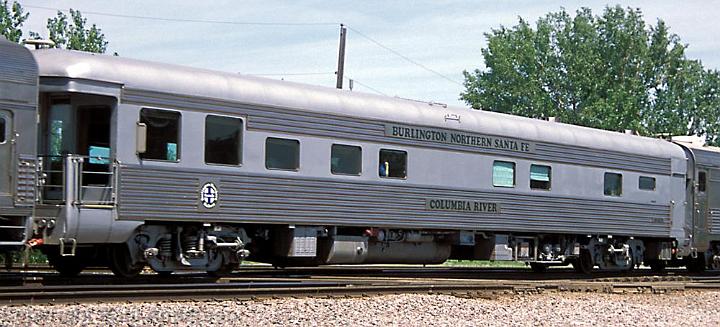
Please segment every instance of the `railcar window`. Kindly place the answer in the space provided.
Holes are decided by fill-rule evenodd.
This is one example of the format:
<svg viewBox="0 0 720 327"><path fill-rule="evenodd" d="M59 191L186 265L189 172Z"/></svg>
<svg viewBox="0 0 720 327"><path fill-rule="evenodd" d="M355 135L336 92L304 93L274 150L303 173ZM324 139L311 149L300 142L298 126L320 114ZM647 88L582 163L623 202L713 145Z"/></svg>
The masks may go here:
<svg viewBox="0 0 720 327"><path fill-rule="evenodd" d="M706 190L706 172L699 172L698 175L698 191L703 192L707 191Z"/></svg>
<svg viewBox="0 0 720 327"><path fill-rule="evenodd" d="M515 162L494 161L493 166L493 186L500 187L515 187Z"/></svg>
<svg viewBox="0 0 720 327"><path fill-rule="evenodd" d="M398 178L406 178L407 174L407 152L405 151L381 149L379 159L379 177Z"/></svg>
<svg viewBox="0 0 720 327"><path fill-rule="evenodd" d="M331 148L331 173L334 174L357 175L361 174L362 151L361 147L357 146L342 145L338 144L333 144Z"/></svg>
<svg viewBox="0 0 720 327"><path fill-rule="evenodd" d="M178 161L180 157L179 147L180 131L180 113L174 111L143 108L140 114L140 122L147 124L147 149L145 153L140 154L140 159L147 159L171 161Z"/></svg>
<svg viewBox="0 0 720 327"><path fill-rule="evenodd" d="M542 165L536 165L532 164L530 168L530 185L531 189L549 190L551 183L551 167Z"/></svg>
<svg viewBox="0 0 720 327"><path fill-rule="evenodd" d="M78 152L89 156L88 164L93 165L106 165L111 163L110 130L112 110L108 106L92 105L85 105L77 107L77 126L86 126L77 130L77 140ZM100 179L99 174L90 179L90 183L95 178ZM103 183L104 185L108 178L103 178Z"/></svg>
<svg viewBox="0 0 720 327"><path fill-rule="evenodd" d="M47 113L47 131L46 138L47 153L50 157L51 162L56 164L62 162L62 156L66 155L70 153L74 153L74 131L77 129L75 124L73 124L73 111L69 98L53 98Z"/></svg>
<svg viewBox="0 0 720 327"><path fill-rule="evenodd" d="M208 115L205 122L205 162L211 164L239 165L241 161L241 137L243 121L237 118Z"/></svg>
<svg viewBox="0 0 720 327"><path fill-rule="evenodd" d="M604 194L611 196L622 196L622 175L615 173L604 173Z"/></svg>
<svg viewBox="0 0 720 327"><path fill-rule="evenodd" d="M299 170L299 158L300 144L298 140L275 138L266 138L266 154L265 161L267 169L292 170Z"/></svg>
<svg viewBox="0 0 720 327"><path fill-rule="evenodd" d="M656 188L656 179L653 177L640 176L639 179L639 189L641 190L645 190L654 191Z"/></svg>
<svg viewBox="0 0 720 327"><path fill-rule="evenodd" d="M0 143L4 143L6 140L6 122L5 117L0 116Z"/></svg>

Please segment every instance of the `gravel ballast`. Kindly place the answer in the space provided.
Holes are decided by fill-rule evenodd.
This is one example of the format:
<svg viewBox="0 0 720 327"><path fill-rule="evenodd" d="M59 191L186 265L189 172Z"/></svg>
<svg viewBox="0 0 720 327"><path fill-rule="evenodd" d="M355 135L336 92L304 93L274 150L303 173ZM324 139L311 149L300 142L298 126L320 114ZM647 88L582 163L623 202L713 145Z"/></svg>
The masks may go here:
<svg viewBox="0 0 720 327"><path fill-rule="evenodd" d="M638 294L555 293L502 296L496 299L465 298L443 295L396 295L341 299L276 299L256 301L228 301L178 302L16 306L1 307L0 326L161 326L170 325L193 326L209 325L224 326L268 326L272 325L325 326L522 326L695 326L720 326L720 292L683 292L662 295Z"/></svg>

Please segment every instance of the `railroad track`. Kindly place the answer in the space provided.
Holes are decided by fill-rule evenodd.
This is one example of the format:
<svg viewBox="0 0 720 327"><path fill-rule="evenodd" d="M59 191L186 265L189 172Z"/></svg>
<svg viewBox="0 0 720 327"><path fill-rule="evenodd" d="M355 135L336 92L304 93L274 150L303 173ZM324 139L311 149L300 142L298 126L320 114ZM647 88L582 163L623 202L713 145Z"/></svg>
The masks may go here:
<svg viewBox="0 0 720 327"><path fill-rule="evenodd" d="M213 299L251 300L261 298L300 297L355 297L402 293L447 294L463 297L496 297L503 294L553 292L655 293L678 292L688 290L720 290L720 276L710 274L689 276L677 274L654 276L619 274L578 278L575 274L563 270L542 275L530 274L526 271L504 271L491 273L502 274L504 278L483 276L489 271L463 270L461 275L454 269L448 270L417 268L383 268L385 273L368 273L370 269L307 269L293 270L255 269L250 272L244 271L225 278L212 278L199 274L180 274L171 278L149 275L137 280L128 281L119 280L102 273L86 274L74 279L63 279L49 273L27 277L21 285L0 284L0 300L0 304L8 305L54 303L144 301L192 301ZM472 274L473 278L461 278L466 274Z"/></svg>
<svg viewBox="0 0 720 327"><path fill-rule="evenodd" d="M328 275L339 276L377 276L442 278L481 279L529 279L533 280L556 279L560 273L564 279L588 279L587 275L575 273L572 268L555 268L546 273L534 273L528 268L457 267L447 266L395 265L370 265L360 266L350 265L346 266L338 265L332 266L275 268L268 265L245 265L232 274L236 276L258 276L267 277ZM30 277L47 277L57 276L54 269L46 265L35 265L27 268L16 268L9 270L0 270L0 286L3 280L18 279ZM650 274L650 269L638 269L630 272L605 272L599 271L592 274L594 278L625 276L641 277ZM105 268L86 269L82 276L93 275L110 275L110 271ZM686 271L682 269L669 269L659 276L687 275ZM175 276L202 278L208 276L203 273L182 273L171 275ZM149 270L135 279L140 281L157 276ZM70 279L65 278L61 280L75 281L74 277ZM114 278L108 276L108 280L119 280ZM710 272L709 274L715 274L720 272Z"/></svg>

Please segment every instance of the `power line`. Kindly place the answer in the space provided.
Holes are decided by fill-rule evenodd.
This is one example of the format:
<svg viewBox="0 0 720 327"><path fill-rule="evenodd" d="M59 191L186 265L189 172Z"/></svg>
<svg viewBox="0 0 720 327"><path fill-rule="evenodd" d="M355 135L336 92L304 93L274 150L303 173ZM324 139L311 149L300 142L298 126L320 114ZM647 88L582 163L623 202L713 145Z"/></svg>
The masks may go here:
<svg viewBox="0 0 720 327"><path fill-rule="evenodd" d="M304 22L300 23L286 22L270 22L232 21L212 20L194 19L172 18L153 16L146 16L119 14L91 11L82 11L83 13L92 15L121 18L149 20L175 22L196 23L217 24L240 25L273 26L329 26L340 25L340 23L328 22L320 22L310 23ZM386 50L408 62L421 68L456 85L463 86L463 83L457 81L410 58L391 48L350 26L345 25L349 29L378 46ZM28 8L59 11L66 11L68 10L52 7L29 5L24 6ZM361 85L366 86L358 82Z"/></svg>
<svg viewBox="0 0 720 327"><path fill-rule="evenodd" d="M305 22L272 22L230 21L214 20L194 19L172 18L153 16L144 16L134 15L118 14L90 11L82 11L83 14L121 18L149 20L178 22L195 23L222 24L237 25L279 26L319 26L340 25L340 23L322 22L309 23ZM24 5L24 7L31 8L66 12L69 10L59 8L40 6L28 5Z"/></svg>
<svg viewBox="0 0 720 327"><path fill-rule="evenodd" d="M307 76L328 75L332 75L337 74L334 72L303 72L299 73L242 73L243 75L256 76L270 76L268 77L277 76ZM370 90L381 95L387 96L387 94L379 90L359 81L356 79L346 76L343 78L347 80L352 80L353 82Z"/></svg>
<svg viewBox="0 0 720 327"><path fill-rule="evenodd" d="M302 73L240 73L244 75L259 76L303 76L322 75L333 75L336 73L334 72L304 72L306 73L300 72Z"/></svg>
<svg viewBox="0 0 720 327"><path fill-rule="evenodd" d="M463 86L463 84L450 78L445 75L438 72L394 50L386 46L372 38L366 35L354 28L347 26L347 28L351 30L375 44L380 47L411 63L442 78L460 86Z"/></svg>

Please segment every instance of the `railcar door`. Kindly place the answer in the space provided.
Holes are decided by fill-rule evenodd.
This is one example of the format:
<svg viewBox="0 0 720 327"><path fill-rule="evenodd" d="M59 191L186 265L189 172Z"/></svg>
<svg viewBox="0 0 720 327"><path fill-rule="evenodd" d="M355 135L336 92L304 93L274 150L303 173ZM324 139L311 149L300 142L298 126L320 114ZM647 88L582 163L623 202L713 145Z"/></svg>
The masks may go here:
<svg viewBox="0 0 720 327"><path fill-rule="evenodd" d="M705 181L699 181L704 184L706 201L707 205L706 209L707 215L708 230L710 234L719 235L720 233L720 169L708 169L705 176Z"/></svg>
<svg viewBox="0 0 720 327"><path fill-rule="evenodd" d="M30 218L33 213L35 200L36 168L36 132L38 85L38 76L37 65L30 51L24 47L0 37L0 251L15 250L23 247L31 228Z"/></svg>
<svg viewBox="0 0 720 327"><path fill-rule="evenodd" d="M4 110L0 110L0 173L0 193L7 196L11 191L10 185L11 183L11 165L12 151L11 147L12 139L12 117L11 112Z"/></svg>
<svg viewBox="0 0 720 327"><path fill-rule="evenodd" d="M703 168L698 167L697 177L696 202L695 207L696 211L696 215L695 226L704 226L707 204L707 178L708 172Z"/></svg>
<svg viewBox="0 0 720 327"><path fill-rule="evenodd" d="M11 145L13 136L12 133L13 130L12 125L12 116L11 112L4 110L0 110L0 173L0 195L9 196L11 192L11 174L12 168L11 164L13 155Z"/></svg>
<svg viewBox="0 0 720 327"><path fill-rule="evenodd" d="M41 199L45 203L64 203L68 192L79 198L73 200L79 203L90 205L102 205L111 202L111 185L112 163L110 143L110 129L112 113L112 99L100 96L59 94L49 97L48 104L40 114L44 133L43 142L44 171L46 178ZM73 191L68 191L67 179L73 173L79 184L72 187ZM77 159L78 165L67 161L70 156Z"/></svg>

